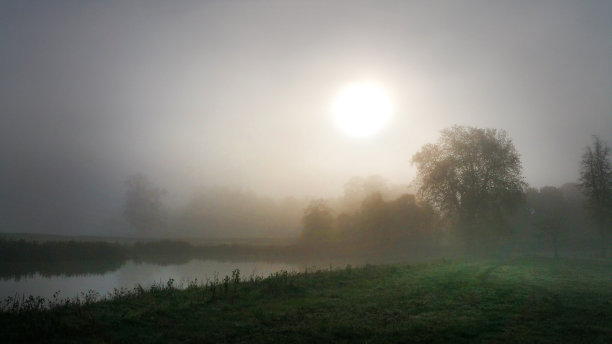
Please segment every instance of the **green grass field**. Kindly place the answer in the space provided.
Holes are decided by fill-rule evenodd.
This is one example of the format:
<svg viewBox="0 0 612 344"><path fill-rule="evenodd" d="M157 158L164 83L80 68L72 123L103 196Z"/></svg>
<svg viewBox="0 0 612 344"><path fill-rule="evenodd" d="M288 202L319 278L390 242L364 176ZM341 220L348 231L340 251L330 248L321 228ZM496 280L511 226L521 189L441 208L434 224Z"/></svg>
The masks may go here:
<svg viewBox="0 0 612 344"><path fill-rule="evenodd" d="M172 282L145 290L141 288L119 291L110 299L93 301L93 295L65 304L58 304L51 310L41 310L42 301L5 303L0 318L1 342L67 342L172 343L176 342L217 343L299 342L308 343L341 342L359 343L416 342L437 342L446 343L469 342L553 343L564 342L587 343L612 343L612 262L571 259L519 258L505 261L440 261L410 265L382 266L368 266L329 271L314 270L299 274L282 272L265 279L255 278L238 283L236 275L201 285L192 285L182 290L176 289Z"/></svg>

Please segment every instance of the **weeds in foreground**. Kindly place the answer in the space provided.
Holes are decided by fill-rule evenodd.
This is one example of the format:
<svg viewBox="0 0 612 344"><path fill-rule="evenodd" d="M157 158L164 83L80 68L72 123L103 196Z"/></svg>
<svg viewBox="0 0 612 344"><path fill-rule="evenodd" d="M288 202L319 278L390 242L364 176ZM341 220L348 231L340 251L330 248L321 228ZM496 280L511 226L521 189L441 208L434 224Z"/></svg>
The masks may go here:
<svg viewBox="0 0 612 344"><path fill-rule="evenodd" d="M0 312L11 314L26 314L47 311L60 308L83 308L97 302L126 300L148 294L154 295L163 294L170 294L174 291L179 290L198 291L210 302L224 298L228 298L233 301L244 291L259 289L268 293L281 293L297 287L299 281L305 281L316 277L327 271L335 271L330 265L329 270L324 270L314 267L305 269L301 274L295 271L280 270L266 277L252 273L249 277L243 278L239 269L232 270L231 276L227 275L220 279L217 273L203 281L194 280L177 283L173 277L164 282L155 282L148 286L137 284L132 288L115 288L105 296L94 290L83 291L75 298L61 298L58 290L51 299L35 296L17 295L5 298L0 304ZM350 265L343 269L335 269L349 274L354 268Z"/></svg>

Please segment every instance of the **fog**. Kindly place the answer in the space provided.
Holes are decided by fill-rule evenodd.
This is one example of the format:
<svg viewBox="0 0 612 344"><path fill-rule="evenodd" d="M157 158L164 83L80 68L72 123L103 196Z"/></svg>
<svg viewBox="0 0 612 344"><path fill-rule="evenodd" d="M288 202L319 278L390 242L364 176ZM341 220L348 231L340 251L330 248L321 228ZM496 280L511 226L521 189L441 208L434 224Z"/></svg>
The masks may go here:
<svg viewBox="0 0 612 344"><path fill-rule="evenodd" d="M388 185L410 192L417 173L410 159L423 145L436 141L442 130L455 124L507 130L521 157L525 182L536 188L578 181L582 153L595 135L612 142L612 3L605 1L422 2L394 1L208 1L4 1L0 5L0 232L132 236L146 235L129 226L123 217L128 177L137 173L145 175L154 187L166 190L163 202L176 234L187 236L241 237L252 223L251 236L298 237L301 215L311 199L326 198L339 205L345 194L345 185L354 177L382 176ZM362 81L378 83L388 93L393 109L389 123L375 135L360 139L344 134L332 119L331 106L338 92L348 84ZM219 200L218 195L249 195L248 211L261 217L258 223L225 218L208 220L209 226L193 227L177 219L200 196ZM224 211L240 208L240 201L228 202ZM203 228L223 227L225 231L210 233Z"/></svg>

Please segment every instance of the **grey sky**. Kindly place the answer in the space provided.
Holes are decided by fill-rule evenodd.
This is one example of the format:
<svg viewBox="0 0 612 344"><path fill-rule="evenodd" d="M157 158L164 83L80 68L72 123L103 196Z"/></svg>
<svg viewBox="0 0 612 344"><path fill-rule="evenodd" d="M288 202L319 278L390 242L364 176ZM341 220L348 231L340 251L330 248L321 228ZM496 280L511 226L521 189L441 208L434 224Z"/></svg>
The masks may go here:
<svg viewBox="0 0 612 344"><path fill-rule="evenodd" d="M507 129L522 156L526 180L534 186L557 185L577 180L580 156L594 133L612 142L612 1L33 1L0 1L0 189L5 217L24 218L30 209L38 209L49 218L61 217L69 227L71 210L78 204L80 214L94 222L122 202L124 180L130 173L143 172L178 198L201 185L224 185L248 188L272 196L302 195L331 196L341 194L343 184L353 175L381 174L392 183L410 183L416 174L409 160L422 145L436 140L440 130L455 124ZM365 139L347 137L335 125L329 110L335 94L347 83L363 80L380 82L390 94L395 110L392 120L378 135ZM3 220L0 231L10 231L15 222Z"/></svg>

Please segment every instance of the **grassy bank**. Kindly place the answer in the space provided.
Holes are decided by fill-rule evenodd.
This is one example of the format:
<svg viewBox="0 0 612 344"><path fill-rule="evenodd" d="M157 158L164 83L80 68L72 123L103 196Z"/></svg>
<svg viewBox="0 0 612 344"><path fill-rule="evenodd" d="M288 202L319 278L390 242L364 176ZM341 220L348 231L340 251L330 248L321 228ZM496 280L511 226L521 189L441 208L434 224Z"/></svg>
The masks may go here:
<svg viewBox="0 0 612 344"><path fill-rule="evenodd" d="M441 261L424 264L391 266L369 266L331 271L317 270L299 274L281 272L266 279L254 278L239 283L239 272L224 279L194 283L183 290L178 290L171 281L148 289L118 290L111 299L95 301L97 295L91 293L69 303L57 303L52 310L42 310L45 301L33 299L4 305L5 309L0 315L0 332L4 342L34 341L81 342L246 342L369 342L574 342L603 343L612 341L612 264L608 262L580 260L553 260L538 258L524 258L511 261L461 262Z"/></svg>

